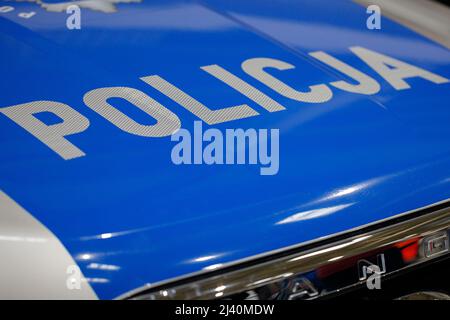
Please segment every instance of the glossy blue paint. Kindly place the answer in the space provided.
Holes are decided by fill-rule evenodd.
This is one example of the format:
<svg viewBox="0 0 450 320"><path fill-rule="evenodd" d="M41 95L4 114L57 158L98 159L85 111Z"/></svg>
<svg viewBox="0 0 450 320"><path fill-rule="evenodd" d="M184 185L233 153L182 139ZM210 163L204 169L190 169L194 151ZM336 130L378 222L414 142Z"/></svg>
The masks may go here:
<svg viewBox="0 0 450 320"><path fill-rule="evenodd" d="M372 31L365 29L366 9L350 2L318 0L298 3L262 1L232 2L149 1L117 5L118 12L110 14L82 9L82 30L68 31L65 26L66 14L45 11L33 3L0 1L0 5L13 5L17 10L0 14L1 78L1 107L37 100L52 100L66 103L90 119L91 125L86 131L67 138L86 152L87 156L66 162L19 126L0 114L0 187L57 235L77 261L87 278L105 279L91 284L100 298L112 298L148 283L152 283L336 233L442 200L450 198L450 84L437 85L419 78L408 79L412 89L397 91L349 51L348 46L359 45L397 58L450 78L450 51L387 19L383 20L383 30ZM261 114L256 117L220 124L216 128L280 128L280 170L277 176L260 176L258 166L174 166L169 157L174 143L168 138L142 138L123 132L85 106L81 98L86 91L99 87L128 86L142 90L175 112L181 119L183 128L192 128L195 117L138 78L156 73L212 108L247 103ZM372 76L382 85L381 92L371 97L346 92L333 88L333 99L323 104L301 103L282 97L243 73L239 66L244 59L270 56L296 65L294 70L272 72L291 86L304 90L311 85L331 82L342 76L306 55L315 50L326 51ZM285 106L286 111L270 113L198 68L210 64L218 64L261 90ZM116 100L117 106L143 123L151 123L150 119L122 101ZM37 12L31 19L24 19L17 16L19 10ZM117 267L101 269L93 262Z"/></svg>

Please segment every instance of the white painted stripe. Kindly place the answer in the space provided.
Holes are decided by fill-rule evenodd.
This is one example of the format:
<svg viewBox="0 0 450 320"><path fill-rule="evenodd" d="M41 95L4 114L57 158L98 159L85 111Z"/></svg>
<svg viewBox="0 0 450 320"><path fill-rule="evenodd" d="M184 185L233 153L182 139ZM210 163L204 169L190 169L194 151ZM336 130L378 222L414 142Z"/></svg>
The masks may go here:
<svg viewBox="0 0 450 320"><path fill-rule="evenodd" d="M79 290L76 284L72 286L68 285L71 275L68 271L78 267L69 253L55 235L0 189L0 299L97 299L97 296L89 284L80 272Z"/></svg>

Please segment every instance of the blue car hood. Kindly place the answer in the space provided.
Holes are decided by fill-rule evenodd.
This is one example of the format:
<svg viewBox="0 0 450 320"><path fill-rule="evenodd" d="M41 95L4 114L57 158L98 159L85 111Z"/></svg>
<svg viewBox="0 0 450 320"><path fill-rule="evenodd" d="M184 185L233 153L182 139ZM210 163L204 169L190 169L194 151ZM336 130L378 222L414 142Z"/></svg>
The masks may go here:
<svg viewBox="0 0 450 320"><path fill-rule="evenodd" d="M0 14L1 89L0 108L38 100L57 101L68 105L89 119L89 129L67 138L85 152L86 156L66 161L0 112L0 188L55 234L77 262L87 278L104 280L93 282L92 286L100 298L113 298L141 286L203 270L351 229L450 198L450 83L436 84L420 78L407 79L411 89L398 91L351 52L348 47L360 46L391 56L445 77L450 78L450 54L449 50L384 17L381 30L367 30L365 8L350 1L320 1L280 2L276 6L264 1L251 1L240 4L223 1L146 1L114 4L115 12L82 9L81 30L67 30L67 13L46 11L39 3L0 1L0 5L12 5L16 10ZM195 116L138 78L157 74L213 109L246 103L259 112L258 116L206 127L225 128L280 128L279 173L271 176L260 176L258 167L245 165L173 165L170 156L174 144L169 137L151 138L134 136L119 129L83 104L83 95L90 90L102 87L126 86L141 90L177 114L184 128L192 129ZM324 51L376 79L382 90L371 96L347 92L334 88L332 100L318 104L305 103L283 97L244 73L240 64L248 58L265 57L283 60L296 67L288 71L274 71L278 78L301 91L314 84L329 83L345 77L307 55L318 50ZM244 96L200 69L211 64L217 64L248 82L284 106L287 110L271 113L266 111ZM120 107L145 123L149 118L125 104ZM92 262L117 267L107 269L87 268ZM21 18L18 12L36 12L30 18Z"/></svg>

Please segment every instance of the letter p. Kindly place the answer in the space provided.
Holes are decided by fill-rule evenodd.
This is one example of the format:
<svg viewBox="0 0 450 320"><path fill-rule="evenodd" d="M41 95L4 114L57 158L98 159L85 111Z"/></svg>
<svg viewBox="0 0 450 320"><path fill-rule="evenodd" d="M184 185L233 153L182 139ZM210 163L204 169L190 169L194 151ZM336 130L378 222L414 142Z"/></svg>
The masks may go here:
<svg viewBox="0 0 450 320"><path fill-rule="evenodd" d="M89 125L89 120L72 108L65 104L53 101L34 101L32 102L6 107L0 109L0 113L2 113L29 132L59 155L66 160L84 156L85 153L65 138L65 136L81 132L87 129ZM48 125L38 119L35 114L43 112L49 112L54 114L60 118L62 122L54 124Z"/></svg>

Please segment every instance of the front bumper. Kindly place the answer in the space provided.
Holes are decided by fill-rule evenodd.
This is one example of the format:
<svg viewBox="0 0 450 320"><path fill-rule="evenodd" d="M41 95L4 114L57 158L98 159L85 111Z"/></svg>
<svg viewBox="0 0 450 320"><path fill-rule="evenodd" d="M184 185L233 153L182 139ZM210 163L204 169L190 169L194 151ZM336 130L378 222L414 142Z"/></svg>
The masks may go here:
<svg viewBox="0 0 450 320"><path fill-rule="evenodd" d="M391 219L366 226L341 234L259 257L231 265L212 272L206 272L142 288L128 294L123 298L140 299L265 299L316 299L330 297L363 287L376 291L381 288L383 280L405 272L409 269L448 257L449 252L450 210L450 202L446 201L429 207L399 215Z"/></svg>

